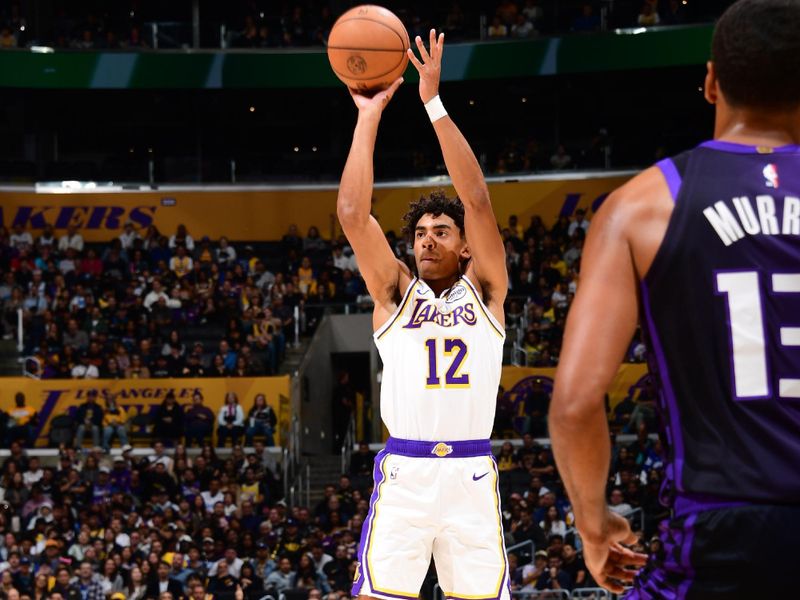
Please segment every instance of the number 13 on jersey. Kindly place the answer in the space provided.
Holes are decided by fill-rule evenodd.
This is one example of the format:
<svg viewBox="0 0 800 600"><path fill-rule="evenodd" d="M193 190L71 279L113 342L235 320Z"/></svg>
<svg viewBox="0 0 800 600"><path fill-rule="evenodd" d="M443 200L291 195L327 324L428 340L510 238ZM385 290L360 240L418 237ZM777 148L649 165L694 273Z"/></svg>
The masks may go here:
<svg viewBox="0 0 800 600"><path fill-rule="evenodd" d="M771 396L768 368L768 349L761 287L758 271L728 271L716 273L717 294L726 294L732 363L734 395L738 400L764 398ZM800 294L800 273L772 273L770 278L772 294ZM800 378L779 378L777 396L784 398L800 398ZM779 343L786 347L800 347L800 327L781 326L779 332Z"/></svg>
<svg viewBox="0 0 800 600"><path fill-rule="evenodd" d="M460 372L468 353L467 345L461 338L448 338L441 340L434 338L430 338L425 341L425 345L428 356L428 375L426 379L426 388L440 388L442 384L439 374L439 353L443 346L442 362L447 363L449 358L449 366L445 374L444 388L470 388L469 374Z"/></svg>

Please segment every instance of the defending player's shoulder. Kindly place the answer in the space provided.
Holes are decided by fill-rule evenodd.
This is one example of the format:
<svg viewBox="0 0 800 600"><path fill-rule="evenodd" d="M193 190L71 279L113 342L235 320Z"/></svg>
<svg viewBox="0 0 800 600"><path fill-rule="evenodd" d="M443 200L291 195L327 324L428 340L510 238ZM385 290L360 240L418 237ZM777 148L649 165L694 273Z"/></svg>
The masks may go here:
<svg viewBox="0 0 800 600"><path fill-rule="evenodd" d="M644 277L664 237L674 206L668 185L660 169L655 166L647 169L610 194L603 204L590 228L590 235L594 230L597 234L624 238L630 247L639 277Z"/></svg>

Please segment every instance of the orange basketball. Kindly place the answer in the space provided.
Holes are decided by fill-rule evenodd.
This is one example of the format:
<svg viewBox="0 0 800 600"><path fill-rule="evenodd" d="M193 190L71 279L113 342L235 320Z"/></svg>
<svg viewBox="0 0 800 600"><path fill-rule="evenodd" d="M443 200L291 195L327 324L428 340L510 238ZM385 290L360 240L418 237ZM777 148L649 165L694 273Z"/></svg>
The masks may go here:
<svg viewBox="0 0 800 600"><path fill-rule="evenodd" d="M382 7L373 5L362 5L353 8L341 15L334 25L329 36L327 50L329 61L336 76L349 87L361 91L372 91L386 88L405 71L408 61L406 52L410 45L408 33L399 18L392 12Z"/></svg>

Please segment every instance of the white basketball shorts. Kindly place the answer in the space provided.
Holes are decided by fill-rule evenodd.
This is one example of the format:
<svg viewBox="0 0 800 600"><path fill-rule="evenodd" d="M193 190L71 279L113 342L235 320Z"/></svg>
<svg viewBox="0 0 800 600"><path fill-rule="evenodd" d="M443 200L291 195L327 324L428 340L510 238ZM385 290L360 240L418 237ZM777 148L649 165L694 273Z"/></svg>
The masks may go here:
<svg viewBox="0 0 800 600"><path fill-rule="evenodd" d="M375 483L367 519L363 526L359 549L359 563L352 589L352 596L365 595L388 600L403 599L416 600L433 556L440 585L446 597L458 600L510 600L509 574L503 538L497 469L488 440L451 442L422 442L391 438L375 460L374 479Z"/></svg>

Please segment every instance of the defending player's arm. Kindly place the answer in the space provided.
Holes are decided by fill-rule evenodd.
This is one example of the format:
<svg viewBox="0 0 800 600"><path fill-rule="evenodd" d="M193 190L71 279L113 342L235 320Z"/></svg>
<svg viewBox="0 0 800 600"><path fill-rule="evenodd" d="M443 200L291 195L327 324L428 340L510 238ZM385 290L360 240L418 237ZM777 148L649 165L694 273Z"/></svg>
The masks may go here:
<svg viewBox="0 0 800 600"><path fill-rule="evenodd" d="M376 306L390 305L397 294L401 274L408 274L408 269L397 260L387 242L381 227L370 213L373 188L373 157L378 128L383 110L402 82L400 77L387 90L380 92L371 98L350 91L358 110L358 117L352 144L341 179L337 202L337 214L345 234L355 253L359 268Z"/></svg>
<svg viewBox="0 0 800 600"><path fill-rule="evenodd" d="M636 329L638 309L637 275L627 234L631 216L623 189L610 195L593 221L587 238L582 260L580 285L569 313L548 421L556 462L574 509L576 525L583 539L585 562L599 584L615 592L621 592L623 588L618 582L631 583L634 573L624 567L643 565L647 558L622 547L619 543L633 543L635 539L626 520L608 510L606 500L606 487L610 463L609 435L604 397Z"/></svg>
<svg viewBox="0 0 800 600"><path fill-rule="evenodd" d="M487 186L479 164L469 144L451 118L446 115L435 120L433 124L439 141L447 169L457 193L465 208L465 227L472 261L470 266L481 286L485 301L499 321L503 322L503 303L507 294L508 286L504 247L493 211ZM444 40L444 34L439 34L438 39L433 28L430 32L430 52L426 49L420 37L415 38L421 59L417 59L412 50L408 50L409 58L420 74L420 97L425 105L438 96Z"/></svg>

